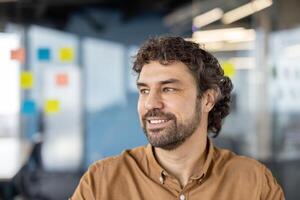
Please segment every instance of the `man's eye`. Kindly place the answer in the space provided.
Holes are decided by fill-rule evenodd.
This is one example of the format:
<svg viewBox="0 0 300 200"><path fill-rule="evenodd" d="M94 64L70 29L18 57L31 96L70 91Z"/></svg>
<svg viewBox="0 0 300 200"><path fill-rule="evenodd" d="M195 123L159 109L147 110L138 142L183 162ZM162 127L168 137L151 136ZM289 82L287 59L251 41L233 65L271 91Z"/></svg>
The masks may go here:
<svg viewBox="0 0 300 200"><path fill-rule="evenodd" d="M149 89L141 89L139 90L140 94L148 94L149 93Z"/></svg>
<svg viewBox="0 0 300 200"><path fill-rule="evenodd" d="M173 88L165 87L167 88L163 88L163 92L172 92L177 91L175 90L177 89Z"/></svg>

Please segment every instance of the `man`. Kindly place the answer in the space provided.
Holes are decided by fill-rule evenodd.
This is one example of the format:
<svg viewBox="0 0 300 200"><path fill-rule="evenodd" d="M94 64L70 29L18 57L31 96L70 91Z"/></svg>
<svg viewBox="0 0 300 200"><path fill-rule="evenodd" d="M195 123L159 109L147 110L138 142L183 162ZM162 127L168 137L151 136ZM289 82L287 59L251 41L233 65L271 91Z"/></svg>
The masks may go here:
<svg viewBox="0 0 300 200"><path fill-rule="evenodd" d="M233 87L230 79L225 76L216 58L209 53L200 48L198 44L186 41L178 37L162 37L148 40L140 49L134 63L133 70L138 73L137 84L139 90L138 111L141 125L150 144L145 147L140 147L125 151L121 155L104 159L93 164L82 178L71 200L169 200L173 199L186 200L252 200L256 199L267 200L274 200L285 199L282 190L273 177L270 171L263 165L252 159L236 155L229 151L215 147L208 138L208 131L217 136L220 132L223 119L229 114L230 96ZM119 134L127 134L123 132Z"/></svg>

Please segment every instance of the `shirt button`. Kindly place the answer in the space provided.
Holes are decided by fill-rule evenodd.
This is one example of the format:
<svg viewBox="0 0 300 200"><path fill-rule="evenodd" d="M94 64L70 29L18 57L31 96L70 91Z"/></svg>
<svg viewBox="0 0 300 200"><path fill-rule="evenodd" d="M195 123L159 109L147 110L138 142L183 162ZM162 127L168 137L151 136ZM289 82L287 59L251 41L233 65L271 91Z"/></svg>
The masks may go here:
<svg viewBox="0 0 300 200"><path fill-rule="evenodd" d="M186 199L184 195L182 193L179 198L181 200L185 200Z"/></svg>

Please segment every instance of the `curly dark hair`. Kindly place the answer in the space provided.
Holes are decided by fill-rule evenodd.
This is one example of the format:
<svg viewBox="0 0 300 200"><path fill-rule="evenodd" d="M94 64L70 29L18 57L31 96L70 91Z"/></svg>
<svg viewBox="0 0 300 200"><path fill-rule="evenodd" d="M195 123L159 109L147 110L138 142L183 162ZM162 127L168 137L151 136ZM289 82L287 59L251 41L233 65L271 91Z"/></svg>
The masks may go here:
<svg viewBox="0 0 300 200"><path fill-rule="evenodd" d="M187 41L180 37L174 37L167 36L163 37L152 38L142 45L137 54L132 69L139 75L144 65L149 63L151 61L157 61L164 65L168 65L174 62L183 62L190 70L197 82L198 92L198 96L201 96L207 89L213 89L219 93L219 97L213 108L209 113L208 118L208 131L213 133L213 137L217 137L222 127L223 119L230 113L231 95L230 95L233 88L233 85L229 77L224 76L224 72L218 61L213 55L202 49L200 45L191 41Z"/></svg>

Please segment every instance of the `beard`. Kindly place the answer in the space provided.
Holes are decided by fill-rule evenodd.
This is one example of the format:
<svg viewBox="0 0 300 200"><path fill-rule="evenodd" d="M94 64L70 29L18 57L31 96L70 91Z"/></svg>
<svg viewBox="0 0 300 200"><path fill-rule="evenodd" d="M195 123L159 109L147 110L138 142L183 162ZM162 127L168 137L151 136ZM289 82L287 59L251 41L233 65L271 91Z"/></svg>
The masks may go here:
<svg viewBox="0 0 300 200"><path fill-rule="evenodd" d="M144 116L142 120L144 132L150 144L155 147L161 148L167 150L174 150L182 144L195 132L198 127L200 123L201 104L199 100L197 100L194 113L190 118L183 122L179 123L175 115L171 113L167 112L165 113L158 109L153 109L148 111ZM147 127L147 117L161 117L168 120L169 125L167 127L148 130Z"/></svg>

